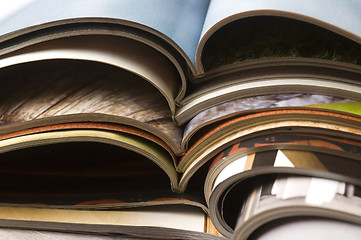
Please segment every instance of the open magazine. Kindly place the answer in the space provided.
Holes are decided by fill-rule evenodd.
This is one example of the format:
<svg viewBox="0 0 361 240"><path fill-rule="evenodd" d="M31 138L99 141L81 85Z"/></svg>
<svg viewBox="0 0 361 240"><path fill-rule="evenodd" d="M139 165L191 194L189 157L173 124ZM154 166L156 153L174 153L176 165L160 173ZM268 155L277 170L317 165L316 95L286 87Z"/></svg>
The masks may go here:
<svg viewBox="0 0 361 240"><path fill-rule="evenodd" d="M111 0L67 1L32 0L0 23L0 136L1 177L0 206L9 207L64 208L70 210L102 210L171 205L189 205L202 209L223 236L240 238L277 217L256 223L259 215L242 217L242 208L252 207L255 202L247 197L263 187L253 184L259 181L272 182L279 178L296 176L320 178L359 186L361 150L361 14L361 3L354 1L345 2L318 0L308 4L293 0L196 0L155 0L121 1ZM335 214L330 217L360 224L360 215L347 212L342 218ZM226 201L233 208L238 200L237 214L228 216ZM21 220L1 217L12 224ZM239 192L244 192L241 198L233 197ZM325 213L317 208L311 213Z"/></svg>

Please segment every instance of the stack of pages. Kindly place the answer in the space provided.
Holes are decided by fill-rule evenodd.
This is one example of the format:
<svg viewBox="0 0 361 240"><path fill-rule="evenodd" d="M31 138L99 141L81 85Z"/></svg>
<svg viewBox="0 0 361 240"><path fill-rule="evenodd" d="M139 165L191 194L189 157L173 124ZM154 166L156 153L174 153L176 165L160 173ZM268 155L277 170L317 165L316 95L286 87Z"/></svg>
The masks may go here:
<svg viewBox="0 0 361 240"><path fill-rule="evenodd" d="M33 0L0 22L0 213L0 227L27 230L76 232L86 234L113 234L129 239L267 239L269 229L282 227L286 222L316 219L320 222L344 224L360 233L361 211L361 2L355 1L317 0L308 3L295 0L144 0L130 1L108 0L65 0L61 1Z"/></svg>

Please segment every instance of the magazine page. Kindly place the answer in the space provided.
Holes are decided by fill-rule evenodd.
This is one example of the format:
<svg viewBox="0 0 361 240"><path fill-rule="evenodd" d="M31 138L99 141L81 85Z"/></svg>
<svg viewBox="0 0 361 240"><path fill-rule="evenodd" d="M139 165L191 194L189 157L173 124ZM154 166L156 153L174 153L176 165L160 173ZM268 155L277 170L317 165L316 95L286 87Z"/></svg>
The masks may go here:
<svg viewBox="0 0 361 240"><path fill-rule="evenodd" d="M50 0L36 0L16 13L0 24L0 35L4 35L16 31L20 31L16 34L21 34L21 31L28 32L33 28L41 29L45 26L58 26L65 23L76 23L80 19L86 19L94 21L114 20L111 21L133 26L153 33L170 42L174 42L173 46L178 47L178 51L184 52L189 59L194 60L196 46L198 42L208 6L210 0L197 0L199 1L187 0L168 1L160 0L139 0L136 4L132 1L104 0L80 0L76 1L66 0L62 1Z"/></svg>
<svg viewBox="0 0 361 240"><path fill-rule="evenodd" d="M360 43L361 41L361 14L360 16L361 4L359 1L352 1L342 2L335 0L322 0L307 2L292 0L288 1L282 0L246 0L242 1L232 0L212 0L210 4L202 32L201 37L196 56L197 70L201 72L204 71L201 61L203 48L210 36L228 23L237 19L254 16L280 16L300 20L314 24L330 30Z"/></svg>
<svg viewBox="0 0 361 240"><path fill-rule="evenodd" d="M47 62L36 62L23 65L21 64L14 66L6 71L1 71L0 76L4 83L0 91L2 105L0 109L2 116L0 124L2 129L8 126L27 124L37 119L46 121L58 116L71 116L75 114L82 114L91 113L98 114L98 119L101 119L99 115L103 114L114 117L114 122L121 121L126 124L138 127L159 136L163 141L170 144L175 152L179 152L182 133L180 128L176 126L172 120L172 114L166 101L161 93L150 84L130 72L99 63L82 61L56 60Z"/></svg>

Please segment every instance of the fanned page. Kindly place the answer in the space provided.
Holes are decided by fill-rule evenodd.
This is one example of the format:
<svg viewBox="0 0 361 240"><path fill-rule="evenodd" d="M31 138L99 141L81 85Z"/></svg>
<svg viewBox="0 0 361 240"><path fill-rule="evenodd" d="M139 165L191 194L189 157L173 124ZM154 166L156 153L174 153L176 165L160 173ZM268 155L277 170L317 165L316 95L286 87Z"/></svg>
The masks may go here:
<svg viewBox="0 0 361 240"><path fill-rule="evenodd" d="M231 22L241 19L258 16L264 16L285 17L291 20L293 19L316 25L346 37L361 44L361 15L359 14L361 10L361 3L358 1L350 1L342 2L335 0L330 1L326 0L318 0L307 3L294 0L287 1L279 0L245 0L241 1L233 0L212 0L209 7L197 51L196 58L197 69L198 73L204 73L205 68L209 68L204 63L206 56L203 56L205 52L204 49L208 41L217 31ZM223 41L226 42L228 36L223 35ZM247 31L242 36L247 37ZM240 34L242 34L242 29L239 29ZM224 60L229 63L229 58ZM220 59L211 59L215 61Z"/></svg>
<svg viewBox="0 0 361 240"><path fill-rule="evenodd" d="M50 209L15 207L0 207L0 224L4 227L0 231L0 235L6 239L24 239L25 236L31 239L80 239L102 239L106 240L117 239L194 239L205 239L224 240L224 238L207 233L207 224L205 216L205 212L198 208L184 205L176 205L172 206L163 206L143 207L134 209L125 209L114 211L100 210L94 211L88 210ZM68 233L57 233L52 231L65 231ZM17 229L18 226L23 230Z"/></svg>
<svg viewBox="0 0 361 240"><path fill-rule="evenodd" d="M10 220L0 221L0 225L5 226L0 230L0 234L6 239L39 239L37 240L54 239L81 240L110 240L114 239L125 240L139 240L150 239L157 240L161 239L168 240L180 240L178 239L189 240L201 239L208 240L225 240L225 238L211 234L200 232L180 229L146 226L121 226L107 225L85 224L61 223L36 222L32 221L8 221Z"/></svg>
<svg viewBox="0 0 361 240"><path fill-rule="evenodd" d="M130 1L97 0L91 1L54 1L34 0L7 19L0 23L0 54L4 59L8 54L23 48L32 47L38 49L30 49L35 55L41 46L52 44L53 40L82 36L88 38L87 42L92 41L98 37L108 37L105 45L114 49L124 45L124 40L132 43L126 47L128 51L121 53L120 59L124 58L127 52L133 52L132 59L127 65L125 61L120 63L113 58L105 57L96 61L104 61L110 64L135 72L157 87L167 99L172 111L175 111L176 102L179 103L185 94L189 66L193 69L196 48L208 6L210 0L194 1L165 1L161 0L141 1L134 2ZM155 57L153 63L164 66L156 71L162 73L155 73L144 65L141 52L145 49L146 55ZM88 57L80 53L73 52L73 55L66 57L75 59ZM29 55L27 61L34 61L39 59L31 59ZM159 62L165 60L165 66ZM132 69L129 69L129 64L133 64ZM149 54L149 50L156 53ZM62 44L56 43L59 48ZM88 55L89 60L94 60ZM143 74L146 68L147 74ZM171 77L168 72L172 72Z"/></svg>
<svg viewBox="0 0 361 240"><path fill-rule="evenodd" d="M301 94L278 94L264 95L246 98L241 98L231 101L219 104L213 107L211 107L201 112L191 119L185 126L183 133L183 144L187 144L192 136L199 130L212 123L226 119L236 115L244 115L258 111L268 111L272 108L303 107L310 107L336 110L349 113L361 115L361 103L348 99L316 94Z"/></svg>
<svg viewBox="0 0 361 240"><path fill-rule="evenodd" d="M98 35L94 36L73 36L52 40L26 47L5 55L0 61L0 68L11 66L22 63L27 63L44 60L65 59L72 59L104 63L118 67L134 73L139 76L148 81L160 91L168 101L170 109L174 112L175 106L174 100L177 96L180 87L180 79L177 71L167 58L154 49L148 46L127 38L115 36Z"/></svg>
<svg viewBox="0 0 361 240"><path fill-rule="evenodd" d="M59 25L85 21L105 22L109 20L109 23L119 23L148 31L153 34L170 42L176 43L172 45L190 62L194 62L196 48L209 4L209 0L178 0L174 1L154 0L141 0L136 2L132 1L102 0L80 0L76 1L68 0L61 1L51 0L35 0L0 24L0 35L11 33L17 31L14 35L19 35L28 32ZM11 34L3 39L14 36Z"/></svg>
<svg viewBox="0 0 361 240"><path fill-rule="evenodd" d="M211 158L215 157L214 153L219 151L238 139L246 139L252 134L259 134L263 135L267 131L274 129L290 129L298 132L302 128L309 128L313 131L321 131L336 130L338 134L345 133L354 133L358 136L360 124L360 117L351 116L320 110L315 110L310 108L309 110L301 109L288 109L268 111L231 118L209 127L207 130L201 131L194 141L189 149L180 161L178 167L180 171L184 172L180 181L180 188L184 187L188 180L196 170ZM344 131L342 129L344 125L346 127ZM349 122L350 119L353 123Z"/></svg>
<svg viewBox="0 0 361 240"><path fill-rule="evenodd" d="M70 222L68 216L72 216L71 223L80 224L112 225L121 226L138 226L159 227L163 227L193 231L202 232L204 231L204 222L205 212L198 208L184 205L175 205L173 206L162 206L144 207L128 209L124 209L116 211L98 210L99 211L66 209L46 209L36 208L14 207L0 207L0 219L7 220L19 220L43 222L64 223Z"/></svg>
<svg viewBox="0 0 361 240"><path fill-rule="evenodd" d="M4 81L1 91L1 98L2 104L0 110L2 116L1 121L2 128L17 124L26 123L36 119L44 119L59 116L69 116L70 118L76 114L96 113L114 117L114 122L124 121L128 124L142 128L157 135L171 146L175 152L180 152L181 129L172 122L172 115L168 105L162 95L152 86L135 75L121 69L98 63L84 61L56 60L52 61L38 62L19 65L4 69L1 73L1 77ZM104 121L104 118L99 117L99 121Z"/></svg>

